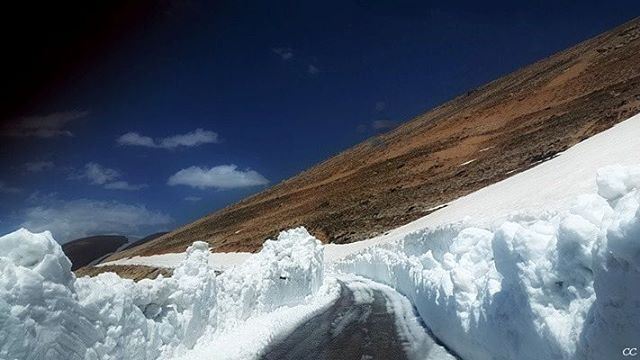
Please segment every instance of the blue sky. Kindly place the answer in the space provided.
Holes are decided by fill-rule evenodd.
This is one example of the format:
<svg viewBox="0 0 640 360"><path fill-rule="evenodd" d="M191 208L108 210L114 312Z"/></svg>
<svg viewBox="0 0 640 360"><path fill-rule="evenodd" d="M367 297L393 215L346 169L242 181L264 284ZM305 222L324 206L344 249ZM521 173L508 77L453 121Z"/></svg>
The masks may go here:
<svg viewBox="0 0 640 360"><path fill-rule="evenodd" d="M640 3L631 1L587 2L541 2L522 4L459 2L455 5L441 2L404 3L393 6L385 2L316 2L217 2L193 2L156 11L151 20L127 34L92 61L65 73L64 82L2 126L0 156L4 170L0 175L0 234L24 225L34 230L51 229L60 242L91 234L118 233L141 237L156 231L175 228L287 178L371 136L384 131L455 96L640 15Z"/></svg>

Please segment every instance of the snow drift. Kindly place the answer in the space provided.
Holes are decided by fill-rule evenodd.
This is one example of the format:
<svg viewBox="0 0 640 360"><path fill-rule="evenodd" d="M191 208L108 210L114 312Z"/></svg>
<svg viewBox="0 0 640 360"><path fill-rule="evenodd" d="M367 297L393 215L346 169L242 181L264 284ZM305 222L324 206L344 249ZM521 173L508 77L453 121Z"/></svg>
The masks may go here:
<svg viewBox="0 0 640 360"><path fill-rule="evenodd" d="M219 279L220 312L224 314L224 320L227 326L232 326L234 322L241 321L252 315L270 312L283 305L294 305L304 302L306 297L317 292L323 282L323 255L319 241L313 237L303 228L298 228L281 233L278 241L267 240L264 244L259 256L250 257L243 265L231 271L225 272ZM296 239L292 241L287 239Z"/></svg>
<svg viewBox="0 0 640 360"><path fill-rule="evenodd" d="M436 337L464 359L611 359L619 357L623 348L635 345L640 337L640 167L611 166L600 170L597 176L598 194L584 195L575 200L568 211L519 213L502 224L484 228L467 221L408 234L399 241L372 247L346 258L335 265L340 270L365 276L393 287L410 299Z"/></svg>
<svg viewBox="0 0 640 360"><path fill-rule="evenodd" d="M303 229L296 229L281 233L277 241L268 241L261 252L251 257L245 264L217 277L209 260L209 251L206 242L196 242L188 249L185 260L176 268L172 277L136 282L121 278L112 273L105 273L93 278L76 278L70 270L72 266L48 231L37 235L23 229L0 238L0 359L119 359L130 358L151 359L172 357L187 353L205 335L211 338L228 331L252 318L279 309L309 303L323 283L323 251L320 243Z"/></svg>

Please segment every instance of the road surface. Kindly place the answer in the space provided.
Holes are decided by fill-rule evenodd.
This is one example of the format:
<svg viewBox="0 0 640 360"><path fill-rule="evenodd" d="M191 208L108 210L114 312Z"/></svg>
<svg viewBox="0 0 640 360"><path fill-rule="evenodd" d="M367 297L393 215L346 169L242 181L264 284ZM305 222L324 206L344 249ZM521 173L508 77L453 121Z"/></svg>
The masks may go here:
<svg viewBox="0 0 640 360"><path fill-rule="evenodd" d="M411 360L417 357L424 359L456 359L441 347L435 344L422 328L416 327L425 333L417 337L423 344L411 347L406 337L399 334L393 307L390 303L389 292L373 288L368 290L363 299L362 291L352 287L349 283L340 282L342 293L340 298L326 311L316 316L300 326L283 340L271 346L263 356L264 360L369 360L380 359Z"/></svg>

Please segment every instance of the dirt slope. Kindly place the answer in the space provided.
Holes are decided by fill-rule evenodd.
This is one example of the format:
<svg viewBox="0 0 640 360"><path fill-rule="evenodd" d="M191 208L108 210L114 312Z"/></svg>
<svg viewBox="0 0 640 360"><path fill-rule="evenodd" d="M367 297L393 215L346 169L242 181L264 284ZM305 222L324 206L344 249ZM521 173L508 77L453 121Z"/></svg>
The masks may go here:
<svg viewBox="0 0 640 360"><path fill-rule="evenodd" d="M128 256L183 251L194 240L207 240L216 251L256 251L264 240L287 228L303 224L320 239L327 242L344 243L365 239L428 214L435 207L526 169L638 112L640 107L640 20L636 19L606 33L522 69L448 102L385 134L372 138L269 189L136 248L113 255L111 259Z"/></svg>

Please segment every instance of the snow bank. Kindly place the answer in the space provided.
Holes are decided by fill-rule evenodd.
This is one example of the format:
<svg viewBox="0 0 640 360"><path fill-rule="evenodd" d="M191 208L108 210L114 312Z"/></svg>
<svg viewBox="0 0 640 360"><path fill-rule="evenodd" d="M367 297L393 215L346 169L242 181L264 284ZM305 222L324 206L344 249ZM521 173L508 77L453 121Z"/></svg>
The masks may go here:
<svg viewBox="0 0 640 360"><path fill-rule="evenodd" d="M593 258L595 276L594 283L596 299L588 318L582 338L582 351L585 358L593 359L612 358L620 354L621 349L628 347L636 347L640 338L640 167L630 168L613 167L601 170L598 175L599 192L613 205L614 214L606 219L606 225L594 249Z"/></svg>
<svg viewBox="0 0 640 360"><path fill-rule="evenodd" d="M203 242L195 242L187 251L187 257L175 271L171 278L145 279L137 283L131 280L122 279L113 273L103 273L94 278L82 278L77 280L75 287L80 305L87 310L88 319L99 332L99 339L88 348L85 358L108 359L121 359L136 356L155 358L162 356L170 356L176 350L191 348L209 325L216 327L216 280L214 271L208 264L208 245Z"/></svg>
<svg viewBox="0 0 640 360"><path fill-rule="evenodd" d="M610 359L619 357L623 348L635 345L640 336L640 168L615 166L601 169L597 176L598 194L584 195L574 200L568 210L552 213L534 213L513 215L507 222L488 228L471 227L464 222L406 234L400 241L368 248L335 264L340 270L365 276L394 287L410 299L436 337L464 359Z"/></svg>
<svg viewBox="0 0 640 360"><path fill-rule="evenodd" d="M256 256L251 257L233 271L227 271L219 278L220 295L219 309L225 317L226 326L231 326L235 322L244 320L250 316L271 311L283 305L294 305L302 302L310 295L316 293L323 281L323 255L320 241L311 236L304 228L298 228L280 233L277 241L267 240L263 245L261 252Z"/></svg>
<svg viewBox="0 0 640 360"><path fill-rule="evenodd" d="M34 234L22 229L0 238L0 358L7 359L47 358L52 359L82 359L88 345L96 341L98 334L83 314L83 309L78 303L73 287L75 279L71 271L71 263L63 254L60 246L54 241L50 232Z"/></svg>
<svg viewBox="0 0 640 360"><path fill-rule="evenodd" d="M251 257L245 264L217 277L210 263L207 243L197 241L187 250L185 258L175 270L171 278L146 279L139 282L123 279L112 273L106 273L93 278L76 278L70 270L71 265L49 232L34 234L22 229L0 238L0 355L1 359L86 359L169 358L189 353L199 339L205 336L211 340L266 313L311 302L323 283L323 246L303 229L295 229L281 234L277 241L269 241L261 252Z"/></svg>
<svg viewBox="0 0 640 360"><path fill-rule="evenodd" d="M210 336L205 335L199 341L194 348L182 354L177 359L192 360L196 359L237 360L258 359L268 349L270 345L282 340L294 330L308 320L324 311L332 305L341 294L340 287L335 278L328 276L317 292L298 305L280 307L272 311L256 315L243 322L238 322L236 326L215 333ZM215 350L215 356L211 355Z"/></svg>

